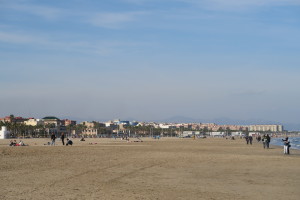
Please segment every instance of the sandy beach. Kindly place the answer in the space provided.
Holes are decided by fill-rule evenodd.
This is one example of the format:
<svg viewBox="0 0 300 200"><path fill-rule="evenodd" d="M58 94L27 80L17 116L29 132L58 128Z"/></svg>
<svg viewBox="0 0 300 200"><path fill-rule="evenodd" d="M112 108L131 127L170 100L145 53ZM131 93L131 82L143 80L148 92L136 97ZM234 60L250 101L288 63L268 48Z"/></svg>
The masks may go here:
<svg viewBox="0 0 300 200"><path fill-rule="evenodd" d="M243 139L229 140L221 138L192 139L164 138L157 140L149 138L143 138L143 142L132 142L128 143L124 141L111 139L87 139L85 143L73 138L74 146L62 146L60 141L56 142L57 146L43 146L51 139L27 139L23 141L30 146L20 147L8 147L9 140L0 140L0 199L146 199L292 199L300 199L300 151L291 150L291 155L283 155L283 149L273 146L269 149L263 149L262 144L256 143L247 146Z"/></svg>

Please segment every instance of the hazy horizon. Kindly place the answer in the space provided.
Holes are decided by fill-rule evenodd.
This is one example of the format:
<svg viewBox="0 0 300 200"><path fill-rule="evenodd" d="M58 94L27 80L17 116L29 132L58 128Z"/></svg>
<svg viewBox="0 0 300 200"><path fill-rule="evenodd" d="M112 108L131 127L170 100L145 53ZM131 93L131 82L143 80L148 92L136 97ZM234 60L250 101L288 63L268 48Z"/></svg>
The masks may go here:
<svg viewBox="0 0 300 200"><path fill-rule="evenodd" d="M259 120L299 124L300 112L299 100L300 70L300 0L247 0L243 1L199 0L115 0L111 1L73 0L58 1L54 0L39 1L35 0L0 0L0 118L12 114L16 116L41 117L51 115L58 116L69 116L87 119L134 119L143 121L154 120L161 120L179 116L195 119L208 119L227 118L235 120Z"/></svg>

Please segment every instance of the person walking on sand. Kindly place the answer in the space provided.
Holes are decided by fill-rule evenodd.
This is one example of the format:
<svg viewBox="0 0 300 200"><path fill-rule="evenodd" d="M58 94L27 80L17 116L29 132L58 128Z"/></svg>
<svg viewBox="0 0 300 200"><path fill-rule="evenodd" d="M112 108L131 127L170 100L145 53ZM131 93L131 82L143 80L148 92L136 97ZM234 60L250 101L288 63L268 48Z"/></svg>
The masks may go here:
<svg viewBox="0 0 300 200"><path fill-rule="evenodd" d="M267 138L266 140L266 135L264 134L262 138L263 146L264 150L266 148L266 144Z"/></svg>
<svg viewBox="0 0 300 200"><path fill-rule="evenodd" d="M271 139L271 137L267 134L266 138L267 142L266 141L266 146L269 150L269 146Z"/></svg>
<svg viewBox="0 0 300 200"><path fill-rule="evenodd" d="M261 137L260 134L257 138L257 142L260 142L261 141Z"/></svg>
<svg viewBox="0 0 300 200"><path fill-rule="evenodd" d="M64 138L65 140L65 136L63 132L61 135L61 140L63 145L65 145Z"/></svg>
<svg viewBox="0 0 300 200"><path fill-rule="evenodd" d="M291 147L290 143L288 139L288 137L287 137L284 139L281 140L284 142L284 154L290 154L289 149Z"/></svg>
<svg viewBox="0 0 300 200"><path fill-rule="evenodd" d="M52 133L51 138L51 146L55 146L55 141L56 137L54 133Z"/></svg>
<svg viewBox="0 0 300 200"><path fill-rule="evenodd" d="M249 142L249 136L247 135L245 137L246 143L248 146Z"/></svg>
<svg viewBox="0 0 300 200"><path fill-rule="evenodd" d="M253 137L251 136L249 136L249 141L250 145L252 145Z"/></svg>

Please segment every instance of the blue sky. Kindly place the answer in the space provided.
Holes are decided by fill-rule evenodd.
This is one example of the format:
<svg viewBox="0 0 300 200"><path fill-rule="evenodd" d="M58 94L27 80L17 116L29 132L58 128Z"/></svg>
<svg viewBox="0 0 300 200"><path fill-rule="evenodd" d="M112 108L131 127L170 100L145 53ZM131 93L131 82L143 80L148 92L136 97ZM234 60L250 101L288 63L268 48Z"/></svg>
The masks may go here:
<svg viewBox="0 0 300 200"><path fill-rule="evenodd" d="M42 117L46 115L69 116L91 119L110 119L114 118L144 120L160 120L175 116L183 116L198 119L210 119L224 117L235 119L261 119L289 123L298 123L300 116L299 100L300 100L299 80L300 64L300 4L299 0L179 0L62 0L0 0L0 116L12 114L25 116Z"/></svg>

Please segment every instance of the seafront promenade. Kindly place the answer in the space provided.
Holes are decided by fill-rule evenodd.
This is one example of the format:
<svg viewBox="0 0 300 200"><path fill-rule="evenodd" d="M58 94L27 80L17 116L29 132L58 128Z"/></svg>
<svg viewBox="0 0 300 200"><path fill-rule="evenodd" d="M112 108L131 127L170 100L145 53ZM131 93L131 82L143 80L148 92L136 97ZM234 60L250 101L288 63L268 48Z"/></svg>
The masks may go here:
<svg viewBox="0 0 300 200"><path fill-rule="evenodd" d="M299 187L300 183L300 152L296 150L291 150L291 155L285 156L281 148L272 145L270 149L263 149L262 145L254 141L253 145L246 145L244 139L228 140L221 138L191 139L193 138L163 138L156 140L149 138L142 138L143 142L129 142L112 139L87 139L83 142L73 138L74 146L62 146L60 141L56 141L57 146L44 145L51 139L27 139L22 141L30 146L18 147L8 147L9 140L0 140L0 199L295 199L299 199L300 195Z"/></svg>

